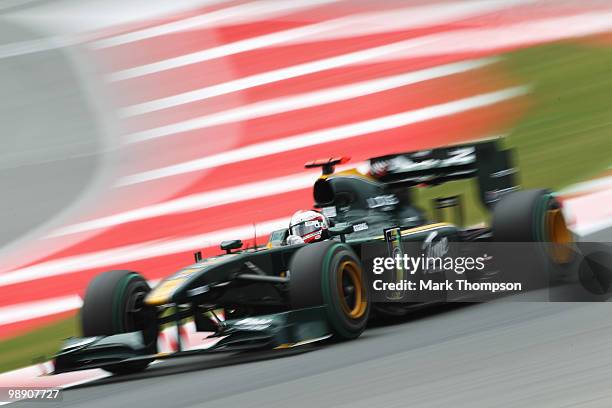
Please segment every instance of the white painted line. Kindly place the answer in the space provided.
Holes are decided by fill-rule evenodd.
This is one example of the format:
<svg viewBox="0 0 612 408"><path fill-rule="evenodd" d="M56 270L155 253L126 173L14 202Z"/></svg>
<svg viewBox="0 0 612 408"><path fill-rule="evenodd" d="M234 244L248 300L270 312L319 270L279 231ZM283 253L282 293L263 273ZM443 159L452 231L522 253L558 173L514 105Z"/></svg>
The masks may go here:
<svg viewBox="0 0 612 408"><path fill-rule="evenodd" d="M391 129L460 113L474 109L491 105L524 95L528 92L528 87L519 86L479 95L432 106L345 125L315 131L275 140L254 144L195 160L140 173L125 177L118 182L118 186L123 186L146 182L163 178L216 167L294 150L310 146L337 141Z"/></svg>
<svg viewBox="0 0 612 408"><path fill-rule="evenodd" d="M532 0L496 1L481 1L471 2L457 2L446 4L440 4L415 6L377 12L363 13L340 18L242 40L155 62L115 72L109 76L109 81L119 81L138 77L206 61L217 58L225 57L248 51L281 44L285 45L305 42L320 41L411 29L450 22L480 14L525 3Z"/></svg>
<svg viewBox="0 0 612 408"><path fill-rule="evenodd" d="M585 237L606 229L612 229L612 217L609 218L598 221L585 224L578 224L572 228L571 227L572 231L581 237Z"/></svg>
<svg viewBox="0 0 612 408"><path fill-rule="evenodd" d="M77 295L70 295L56 298L30 302L7 306L0 308L0 326L52 315L74 310L80 308L82 304L82 299Z"/></svg>
<svg viewBox="0 0 612 408"><path fill-rule="evenodd" d="M28 27L36 27L36 31L40 33L52 33L79 37L85 43L125 33L129 30L136 30L169 21L169 17L184 18L188 15L193 16L202 8L229 2L238 3L234 0L174 0L170 1L132 0L76 1L51 1L39 0L36 6L21 9L2 14L1 18Z"/></svg>
<svg viewBox="0 0 612 408"><path fill-rule="evenodd" d="M6 273L0 275L0 286L4 286L27 281L61 275L91 269L123 264L134 261L164 256L184 252L203 247L217 245L218 242L229 239L249 239L253 237L253 224L239 226L172 240L157 240L74 256L48 261ZM257 235L266 235L277 229L286 228L289 222L289 218L280 218L257 223Z"/></svg>
<svg viewBox="0 0 612 408"><path fill-rule="evenodd" d="M612 203L612 189L595 190L589 194L577 196L563 201L564 212L565 210L575 218L575 224L572 228L578 235L585 236L602 230L608 228L612 225L612 206L609 204Z"/></svg>
<svg viewBox="0 0 612 408"><path fill-rule="evenodd" d="M119 71L112 73L107 76L107 80L111 82L121 81L168 70L214 59L228 56L264 47L282 43L296 37L301 37L316 33L335 24L338 30L344 26L333 20L329 22L309 25L307 26L252 38L218 46L189 54ZM320 27L325 23L325 27Z"/></svg>
<svg viewBox="0 0 612 408"><path fill-rule="evenodd" d="M71 295L10 305L11 306L0 307L0 326L8 325L23 321L31 320L37 318L50 316L61 313L80 309L83 305L83 301L81 297L76 295ZM148 283L151 288L155 287L162 279L155 280L149 280Z"/></svg>
<svg viewBox="0 0 612 408"><path fill-rule="evenodd" d="M307 171L287 176L230 187L192 195L104 217L71 225L54 231L49 237L58 237L93 230L111 227L127 223L166 215L198 210L220 206L225 204L254 199L307 188L312 185L321 171Z"/></svg>
<svg viewBox="0 0 612 408"><path fill-rule="evenodd" d="M316 170L302 172L266 180L253 182L195 194L156 204L135 209L67 226L51 233L47 238L51 238L111 227L131 222L180 213L200 210L237 202L255 199L308 188L312 186L321 172ZM367 162L360 162L336 167L337 172L362 166L367 166Z"/></svg>
<svg viewBox="0 0 612 408"><path fill-rule="evenodd" d="M340 31L333 28L310 35L306 38L289 39L288 44L297 43L333 40L396 31L419 28L450 23L460 20L484 14L511 8L525 4L534 3L534 0L478 0L466 2L440 2L436 4L427 4L403 8L387 10L380 12L365 13L329 21L339 21L345 24Z"/></svg>
<svg viewBox="0 0 612 408"><path fill-rule="evenodd" d="M100 40L91 44L92 48L99 49L122 45L173 33L202 28L212 28L221 25L233 24L256 21L315 7L339 1L340 0L260 0L253 2L249 2L172 22Z"/></svg>
<svg viewBox="0 0 612 408"><path fill-rule="evenodd" d="M223 2L227 2L232 0L174 0L170 2L151 2L135 1L126 3L122 0L107 0L98 6L85 2L75 2L68 7L61 5L55 5L45 1L35 0L41 2L34 7L22 10L17 10L1 15L2 19L28 27L36 27L39 32L56 34L45 37L21 41L0 45L0 59L49 51L71 46L89 43L100 38L99 31L113 29L119 26L140 21L153 21L169 14L182 12L187 8L191 9ZM11 0L2 0L3 3ZM145 2L147 7L142 7ZM5 5L1 4L0 9Z"/></svg>
<svg viewBox="0 0 612 408"><path fill-rule="evenodd" d="M341 101L372 94L437 78L453 75L484 67L498 61L494 58L489 58L448 64L403 74L355 83L286 97L278 98L250 104L200 117L156 128L130 134L125 137L125 143L131 143L140 142L185 132L236 122L248 120Z"/></svg>
<svg viewBox="0 0 612 408"><path fill-rule="evenodd" d="M240 91L259 86L273 83L288 79L302 76L373 59L377 57L399 53L407 48L425 45L430 40L418 38L398 42L368 49L283 68L249 76L179 94L150 101L126 107L119 110L119 116L125 118L157 111Z"/></svg>
<svg viewBox="0 0 612 408"><path fill-rule="evenodd" d="M161 98L126 107L119 110L120 117L130 117L178 106L252 88L348 65L369 62L394 60L415 57L492 50L500 48L532 44L585 35L612 30L612 13L587 13L576 16L549 19L500 27L495 29L457 30L440 34L435 34L402 41L283 68L249 76L179 94Z"/></svg>
<svg viewBox="0 0 612 408"><path fill-rule="evenodd" d="M527 46L570 38L574 38L612 31L612 10L602 10L598 12L590 12L568 16L556 17L518 23L492 28L484 28L449 31L424 37L429 40L428 45L403 49L392 55L382 55L373 60L377 62L409 58L419 58L440 55L468 53Z"/></svg>

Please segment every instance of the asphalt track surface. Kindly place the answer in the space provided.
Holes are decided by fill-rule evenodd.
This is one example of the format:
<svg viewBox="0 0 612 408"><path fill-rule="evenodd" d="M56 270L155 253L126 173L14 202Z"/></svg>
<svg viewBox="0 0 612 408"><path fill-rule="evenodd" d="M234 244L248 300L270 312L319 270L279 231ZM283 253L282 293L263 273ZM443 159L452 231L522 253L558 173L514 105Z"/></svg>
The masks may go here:
<svg viewBox="0 0 612 408"><path fill-rule="evenodd" d="M0 230L0 248L7 243L16 241L76 203L95 177L100 163L101 139L95 119L79 81L63 50L52 50L45 52L0 58L0 87L3 96L0 111L0 204L2 223ZM39 38L39 34L7 21L0 23L0 45Z"/></svg>
<svg viewBox="0 0 612 408"><path fill-rule="evenodd" d="M288 353L277 351L254 354L240 354L191 357L156 364L140 375L104 379L63 392L63 402L44 406L95 407L123 406L212 407L285 407L289 406L414 407L518 407L522 406L555 407L576 406L609 407L612 403L612 392L609 387L609 369L612 363L609 345L612 340L609 303L554 303L510 302L506 300L487 304L445 306L416 313L403 321L370 327L357 341L326 345L312 349L294 349Z"/></svg>

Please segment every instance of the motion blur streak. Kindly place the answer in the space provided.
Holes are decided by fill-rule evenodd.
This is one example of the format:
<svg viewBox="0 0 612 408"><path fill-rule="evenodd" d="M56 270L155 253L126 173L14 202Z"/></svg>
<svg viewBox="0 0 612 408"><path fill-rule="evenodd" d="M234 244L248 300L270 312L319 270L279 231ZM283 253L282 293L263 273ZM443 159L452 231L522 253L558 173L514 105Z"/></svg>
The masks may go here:
<svg viewBox="0 0 612 408"><path fill-rule="evenodd" d="M429 41L418 38L414 40L409 40L346 54L266 72L187 92L127 107L120 110L120 115L125 118L152 112L219 96L285 80L336 68L373 59L382 55L395 54L407 48L425 45Z"/></svg>
<svg viewBox="0 0 612 408"><path fill-rule="evenodd" d="M91 44L92 48L101 49L125 44L181 31L190 30L203 27L210 28L224 24L234 24L247 21L270 18L297 10L311 8L323 4L336 2L341 0L296 0L288 1L268 0L270 1L260 0L231 7L157 26L97 41Z"/></svg>
<svg viewBox="0 0 612 408"><path fill-rule="evenodd" d="M215 167L270 155L313 145L346 139L374 132L378 132L419 122L456 114L469 110L494 104L524 95L528 92L528 87L520 86L480 95L442 104L365 121L276 140L252 145L200 159L126 177L120 181L118 185L128 185Z"/></svg>
<svg viewBox="0 0 612 408"><path fill-rule="evenodd" d="M450 64L394 76L360 82L344 86L328 88L317 91L259 102L185 121L157 128L131 134L126 136L126 143L135 143L179 133L235 122L248 120L335 102L375 93L416 83L483 67L498 61L494 58L483 59Z"/></svg>
<svg viewBox="0 0 612 408"><path fill-rule="evenodd" d="M223 205L228 203L254 199L310 187L320 172L309 171L297 174L235 186L187 196L157 204L73 225L54 231L49 237L57 237L97 229L106 228L130 222L182 212L191 211ZM337 168L342 171L342 166Z"/></svg>
<svg viewBox="0 0 612 408"><path fill-rule="evenodd" d="M0 325L4 325L45 316L56 314L73 310L80 308L82 304L82 299L77 295L71 295L63 297L25 303L0 308Z"/></svg>
<svg viewBox="0 0 612 408"><path fill-rule="evenodd" d="M581 235L588 235L612 225L612 195L612 188L608 187L604 184L599 186L603 190L592 192L589 194L573 198L564 203L572 213L577 215L576 224L576 232Z"/></svg>
<svg viewBox="0 0 612 408"><path fill-rule="evenodd" d="M224 188L186 196L154 205L142 207L134 210L116 214L68 226L55 231L48 237L56 237L120 225L130 222L177 213L199 210L219 206L230 203L244 201L309 188L318 175L319 171L306 171L301 173ZM337 167L337 172L352 168L358 168L368 164L365 162Z"/></svg>
<svg viewBox="0 0 612 408"><path fill-rule="evenodd" d="M606 32L612 29L612 13L609 9L601 12L593 13L584 13L573 16L566 16L518 23L499 27L473 30L469 29L443 33L425 37L428 45L399 51L391 57L385 55L374 59L377 61L386 61L391 59L424 57L445 54L456 54L485 51L492 49L508 49L521 45L527 45L558 40L562 39ZM563 31L558 29L564 27Z"/></svg>
<svg viewBox="0 0 612 408"><path fill-rule="evenodd" d="M427 5L394 10L359 14L352 16L340 18L243 40L152 63L115 72L109 76L109 81L119 81L146 75L205 61L216 58L224 57L260 48L284 44L330 40L342 38L375 34L400 30L405 30L437 24L441 24L467 17L492 11L501 8L508 8L528 1L522 0L513 1L480 1L465 3L453 3L445 5Z"/></svg>
<svg viewBox="0 0 612 408"><path fill-rule="evenodd" d="M495 29L462 30L414 38L381 46L274 70L187 92L134 105L121 109L120 113L122 117L130 117L207 99L259 86L335 68L367 62L397 60L403 58L462 53L512 47L527 43L535 43L607 31L612 28L612 13L587 13L577 16L554 18L546 20L512 25ZM568 28L562 31L557 30L561 26Z"/></svg>
<svg viewBox="0 0 612 408"><path fill-rule="evenodd" d="M253 223L223 230L177 239L158 242L147 242L140 244L117 248L41 263L0 275L0 286L5 286L21 282L65 274L82 270L85 264L89 268L97 268L131 262L136 260L149 259L166 255L188 251L201 247L203 242L219 242L230 238L241 239L253 237L254 229ZM286 227L289 222L289 217L272 220L256 224L257 234L265 236L278 229Z"/></svg>
<svg viewBox="0 0 612 408"><path fill-rule="evenodd" d="M96 69L90 80L106 90L95 96L108 106L117 144L108 153L113 172L90 205L57 222L23 247L3 257L0 282L5 294L0 300L0 338L13 334L11 320L32 319L58 305L75 308L89 280L104 269L122 267L143 271L148 279L163 277L193 259L189 251L204 248L205 254L218 252L218 241L230 238L252 239L256 223L258 240L285 224L292 211L312 205L310 186L318 172L301 170L305 160L341 154L351 155L356 165L371 156L465 141L509 131L531 102L522 83L494 56L502 52L539 43L608 31L612 25L609 4L555 2L551 8L538 1L392 2L346 0L284 1L202 0L171 10L170 2L154 0L117 7L122 1L108 0L98 9L86 0L62 9L63 0L59 6L43 4L38 11L22 12L20 22L29 23L50 37L16 38L0 47L0 64L16 56L80 44L65 51L80 51ZM576 211L578 222L595 229L607 215L592 197L609 200L608 196L595 194L566 201L566 208ZM23 113L32 122L30 110ZM45 109L54 107L46 100Z"/></svg>

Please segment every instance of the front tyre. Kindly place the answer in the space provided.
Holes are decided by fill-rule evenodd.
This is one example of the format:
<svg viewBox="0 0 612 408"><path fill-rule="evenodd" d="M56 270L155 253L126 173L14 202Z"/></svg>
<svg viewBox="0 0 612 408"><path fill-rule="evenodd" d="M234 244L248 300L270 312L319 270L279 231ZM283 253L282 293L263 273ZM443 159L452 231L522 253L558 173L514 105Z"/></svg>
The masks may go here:
<svg viewBox="0 0 612 408"><path fill-rule="evenodd" d="M141 331L145 345L153 355L156 351L156 346L158 330L156 319L156 311L144 304L144 299L150 288L145 279L139 273L123 270L118 270L101 273L88 286L80 316L83 336L87 337L100 336L106 336L128 332ZM138 372L144 370L151 360L140 361L107 366L106 370L115 374L126 374Z"/></svg>
<svg viewBox="0 0 612 408"><path fill-rule="evenodd" d="M328 322L335 338L347 340L357 338L365 329L370 314L371 302L365 274L360 261L350 246L334 241L324 241L305 246L297 251L289 263L290 281L289 285L292 308L297 309L325 305Z"/></svg>

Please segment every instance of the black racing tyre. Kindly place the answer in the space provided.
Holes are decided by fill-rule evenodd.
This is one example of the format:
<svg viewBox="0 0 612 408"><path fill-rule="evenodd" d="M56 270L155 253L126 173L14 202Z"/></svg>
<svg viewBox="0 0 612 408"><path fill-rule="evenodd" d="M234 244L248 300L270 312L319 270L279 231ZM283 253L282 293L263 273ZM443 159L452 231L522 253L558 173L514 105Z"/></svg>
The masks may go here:
<svg viewBox="0 0 612 408"><path fill-rule="evenodd" d="M549 254L554 262L559 264L568 263L571 259L572 252L570 245L573 241L573 237L566 224L559 202L552 196L548 190L537 189L535 190L525 190L513 192L505 196L497 203L493 209L492 229L494 240L498 242L544 242L553 243L548 248Z"/></svg>
<svg viewBox="0 0 612 408"><path fill-rule="evenodd" d="M503 270L507 276L523 276L524 282L532 282L528 287L534 288L552 285L568 278L575 274L573 264L576 259L576 252L573 237L567 226L559 203L549 191L544 189L515 191L504 196L493 208L492 229L494 241L504 243L520 243L518 247L509 246L501 248L496 248L498 259L503 259ZM518 248L521 253L514 253L511 248Z"/></svg>
<svg viewBox="0 0 612 408"><path fill-rule="evenodd" d="M87 337L111 335L142 330L145 344L152 354L156 352L156 347L158 330L155 309L144 305L143 301L150 288L145 279L139 273L123 270L117 270L101 273L88 286L81 311L80 317L83 336ZM143 371L152 360L144 360L105 367L106 370L116 374L125 374Z"/></svg>
<svg viewBox="0 0 612 408"><path fill-rule="evenodd" d="M305 246L297 251L292 258L289 265L290 277L289 285L292 309L297 309L325 305L327 319L335 338L345 340L357 338L366 327L371 307L370 294L365 274L360 261L352 249L348 245L334 241L324 241Z"/></svg>
<svg viewBox="0 0 612 408"><path fill-rule="evenodd" d="M558 227L565 226L563 218L556 218L560 207L557 201L548 190L538 189L536 190L523 190L510 193L502 197L493 209L493 215L492 228L495 240L499 242L551 242L555 239L569 239L569 235L555 237L552 225L547 225L549 218L554 216ZM566 227L564 233L569 234Z"/></svg>

